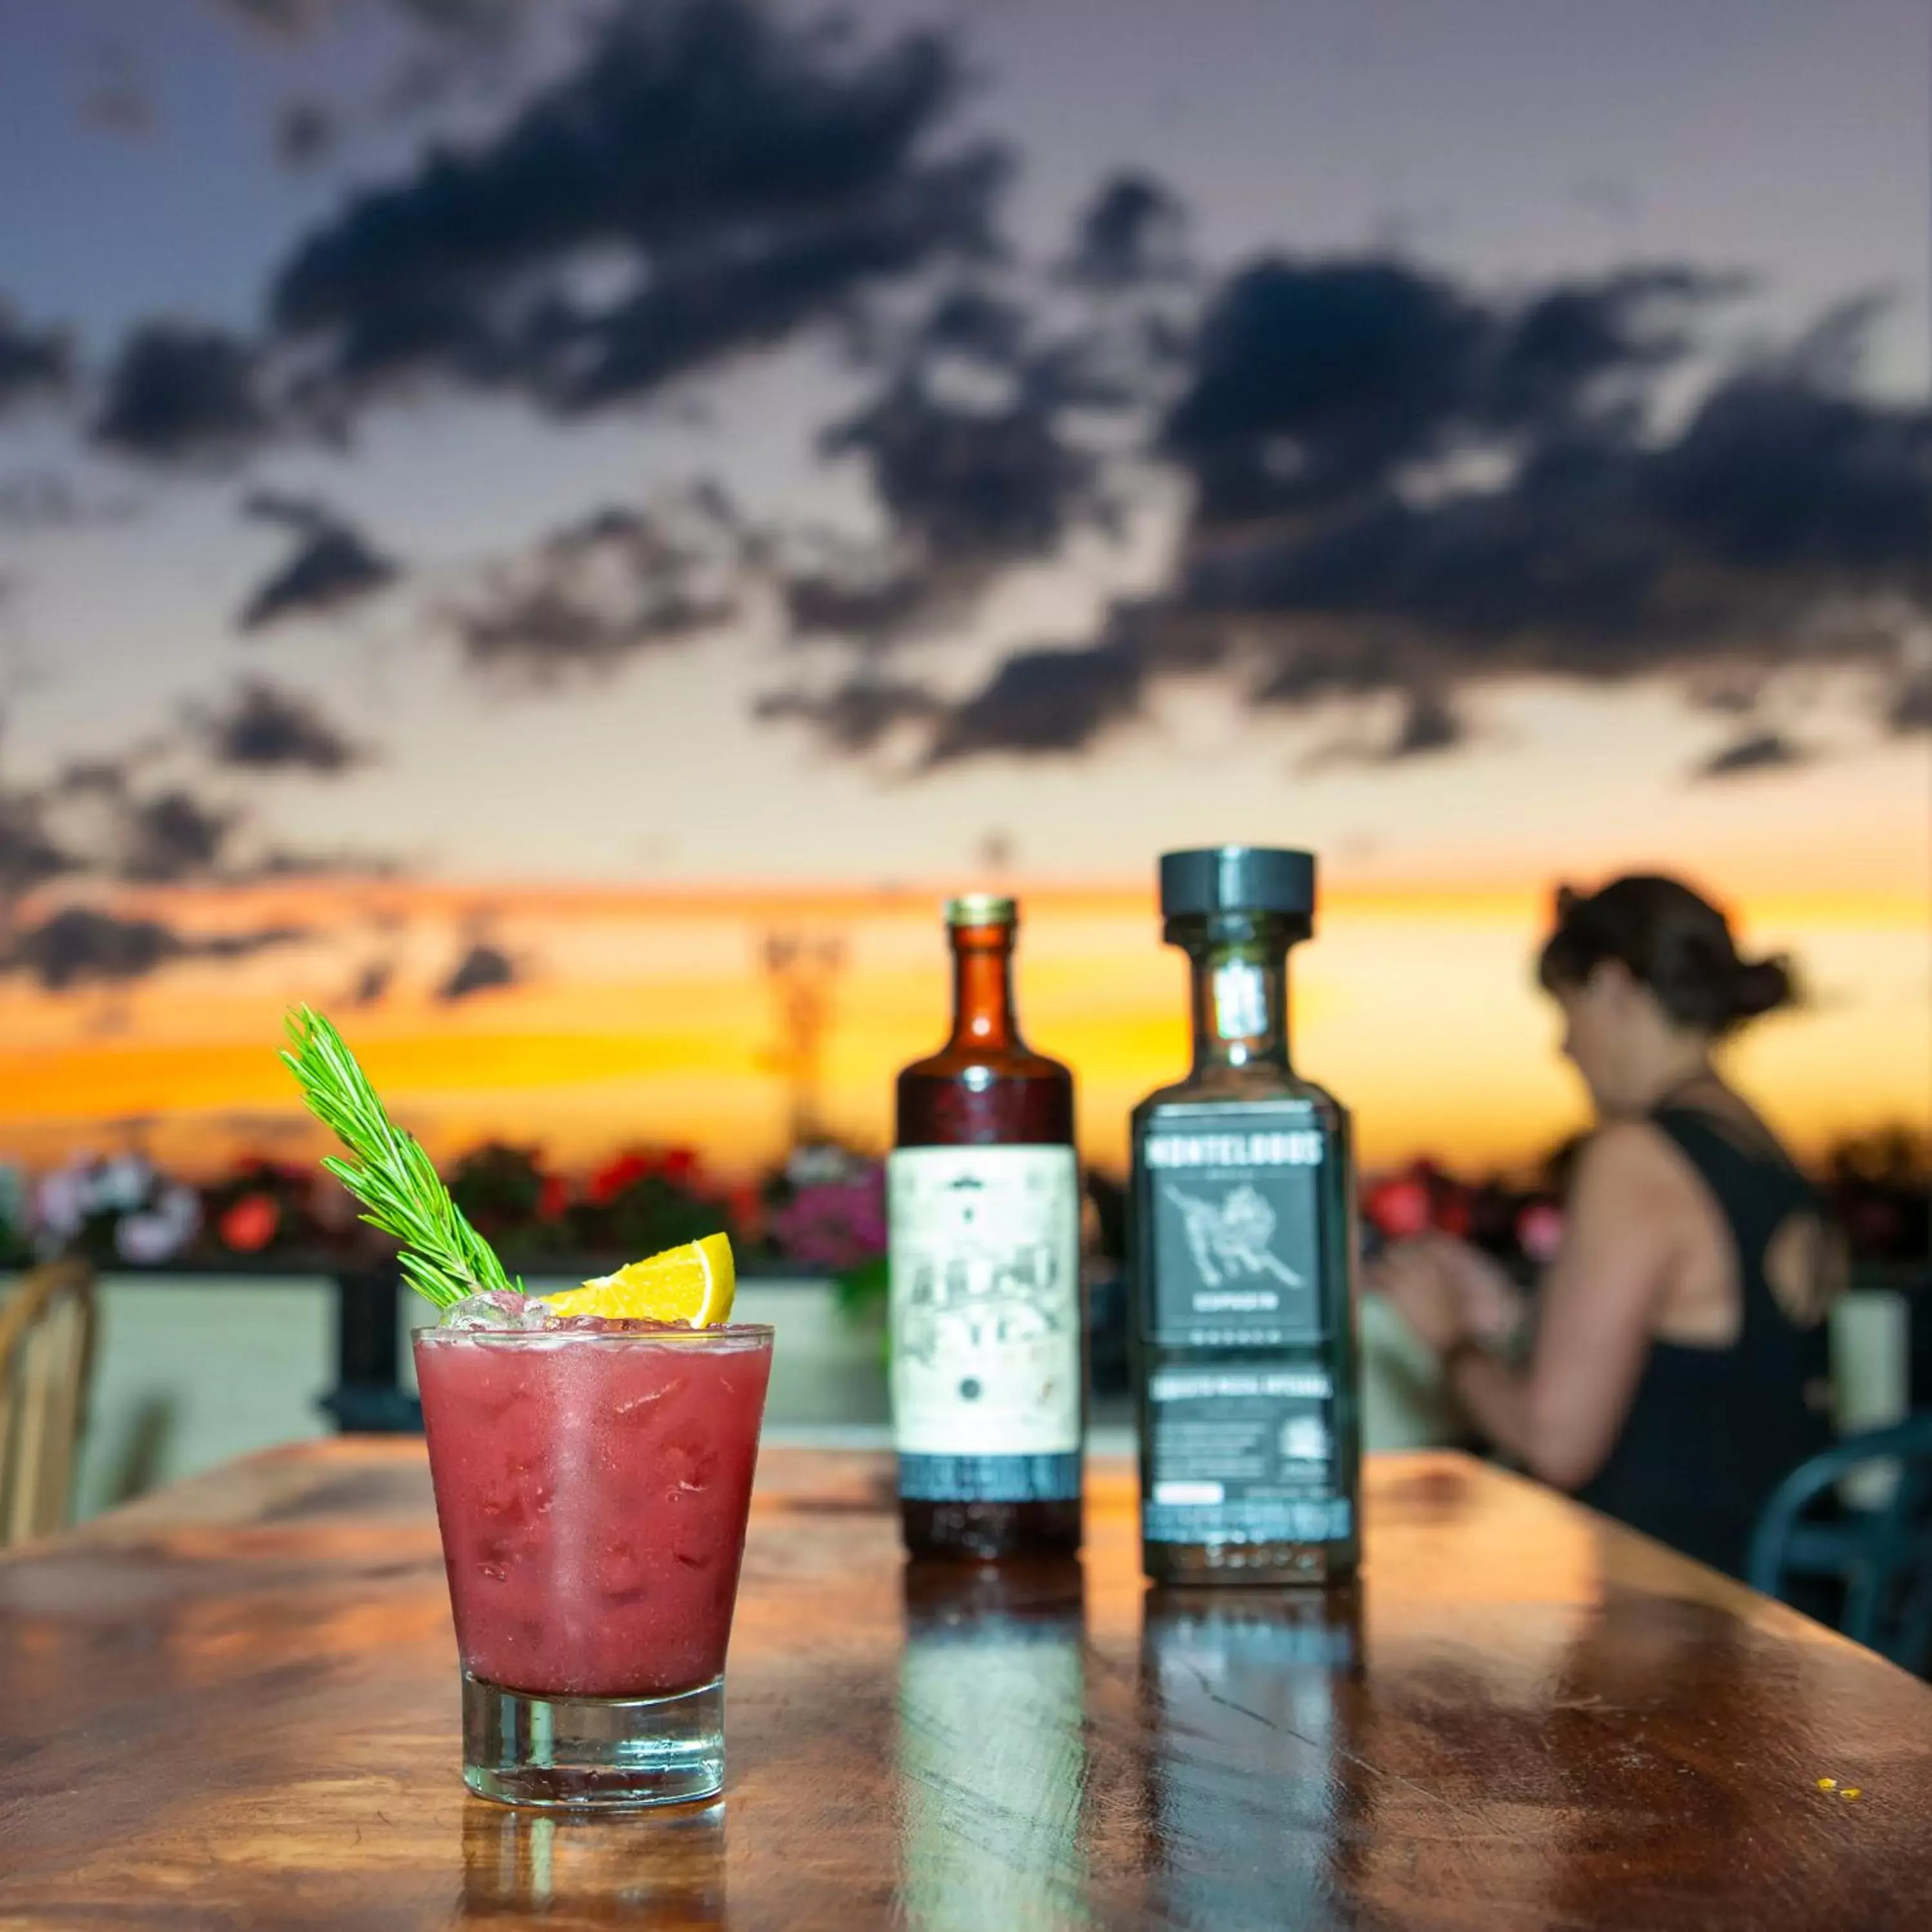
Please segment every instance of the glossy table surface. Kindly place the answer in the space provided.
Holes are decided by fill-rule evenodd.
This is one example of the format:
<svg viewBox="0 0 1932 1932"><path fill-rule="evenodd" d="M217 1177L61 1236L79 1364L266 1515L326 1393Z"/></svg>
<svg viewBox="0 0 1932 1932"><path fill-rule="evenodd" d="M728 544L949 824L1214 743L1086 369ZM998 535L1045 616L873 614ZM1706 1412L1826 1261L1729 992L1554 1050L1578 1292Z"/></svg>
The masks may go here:
<svg viewBox="0 0 1932 1932"><path fill-rule="evenodd" d="M377 1928L461 1926L1028 1927L1817 1928L1868 1932L1932 1923L1932 1690L1827 1633L1534 1486L1452 1454L1371 1459L1366 1580L1355 1603L1240 1592L1150 1597L1138 1577L1130 1472L1096 1467L1084 1565L1019 1571L908 1573L898 1556L884 1458L769 1449L762 1465L730 1665L727 1796L700 1809L574 1824L514 1814L468 1797L458 1780L456 1663L421 1444L367 1438L300 1445L226 1467L0 1563L0 1927Z"/></svg>

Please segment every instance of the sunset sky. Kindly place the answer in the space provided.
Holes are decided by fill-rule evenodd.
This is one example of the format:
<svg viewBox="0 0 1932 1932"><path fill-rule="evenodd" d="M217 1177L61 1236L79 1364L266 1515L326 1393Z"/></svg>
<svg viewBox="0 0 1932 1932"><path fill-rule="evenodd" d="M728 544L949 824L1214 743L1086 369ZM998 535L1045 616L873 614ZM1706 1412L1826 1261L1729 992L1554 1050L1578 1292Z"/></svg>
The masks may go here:
<svg viewBox="0 0 1932 1932"><path fill-rule="evenodd" d="M38 1161L136 1132L172 1159L298 1144L271 1041L290 998L328 1005L439 1149L501 1133L581 1162L626 1139L692 1140L733 1168L781 1151L787 1106L764 936L836 938L824 1104L834 1130L878 1144L892 1070L944 1024L943 893L994 880L1022 893L1028 1029L1076 1066L1089 1153L1118 1162L1127 1108L1183 1056L1181 963L1160 948L1148 884L1160 849L1226 838L1311 846L1323 862L1322 925L1296 978L1299 1058L1356 1108L1370 1158L1523 1162L1581 1118L1528 970L1554 881L1669 868L1724 898L1750 946L1790 948L1814 996L1739 1049L1743 1076L1801 1144L1932 1112L1932 414L1928 414L1928 20L1914 0L1549 5L1520 0L869 2L831 33L818 7L736 1L15 0L0 20L0 1150Z"/></svg>

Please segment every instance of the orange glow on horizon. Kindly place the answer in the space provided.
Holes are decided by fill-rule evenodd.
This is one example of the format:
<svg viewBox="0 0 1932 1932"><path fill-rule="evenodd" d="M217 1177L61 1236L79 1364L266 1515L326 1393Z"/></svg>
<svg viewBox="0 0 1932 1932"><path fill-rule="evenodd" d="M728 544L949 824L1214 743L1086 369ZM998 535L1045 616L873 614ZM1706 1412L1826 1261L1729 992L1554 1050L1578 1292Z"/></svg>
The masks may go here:
<svg viewBox="0 0 1932 1932"><path fill-rule="evenodd" d="M396 1108L440 1154L490 1136L540 1143L560 1165L580 1167L626 1142L688 1142L728 1172L757 1168L783 1154L788 1095L775 1069L776 1007L758 964L761 937L776 930L837 936L845 950L824 1049L823 1114L830 1129L862 1145L885 1143L892 1072L944 1031L947 988L938 886L657 889L334 880L124 893L113 905L198 933L296 925L308 936L235 962L185 962L132 987L52 995L12 982L0 989L0 1150L38 1163L136 1135L166 1162L205 1170L246 1150L306 1156L320 1148L273 1054L285 1005L305 998L338 1016ZM1382 1166L1426 1151L1462 1169L1528 1164L1584 1119L1580 1094L1552 1052L1552 1019L1528 972L1550 902L1544 885L1481 884L1326 887L1316 939L1295 956L1296 1059L1354 1111L1365 1162ZM1819 992L1814 1010L1767 1022L1736 1051L1743 1082L1805 1154L1842 1135L1893 1121L1924 1130L1932 1113L1931 946L1924 896L1814 891L1744 898L1734 908L1745 944L1792 951ZM1183 962L1160 944L1152 891L1144 886L1048 882L1024 886L1019 997L1029 1036L1076 1067L1084 1148L1090 1160L1120 1166L1132 1104L1180 1070L1186 1054ZM448 1004L435 994L454 957L481 934L520 964L520 983ZM382 1001L358 1011L346 993L371 960L392 976Z"/></svg>

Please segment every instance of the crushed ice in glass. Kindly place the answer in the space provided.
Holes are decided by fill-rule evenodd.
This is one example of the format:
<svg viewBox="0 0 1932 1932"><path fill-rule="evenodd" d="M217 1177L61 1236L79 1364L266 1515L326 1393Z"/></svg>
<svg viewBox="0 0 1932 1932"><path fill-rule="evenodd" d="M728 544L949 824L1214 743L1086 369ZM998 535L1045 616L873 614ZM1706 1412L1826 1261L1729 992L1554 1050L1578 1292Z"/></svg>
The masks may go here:
<svg viewBox="0 0 1932 1932"><path fill-rule="evenodd" d="M442 1330L460 1333L521 1332L542 1331L560 1335L649 1332L690 1333L686 1324L641 1318L616 1319L592 1316L559 1316L539 1298L511 1291L490 1291L470 1296L445 1310L437 1325Z"/></svg>
<svg viewBox="0 0 1932 1932"><path fill-rule="evenodd" d="M538 1330L560 1325L557 1317L538 1299L508 1290L488 1292L470 1296L446 1309L438 1324L441 1328L462 1332Z"/></svg>

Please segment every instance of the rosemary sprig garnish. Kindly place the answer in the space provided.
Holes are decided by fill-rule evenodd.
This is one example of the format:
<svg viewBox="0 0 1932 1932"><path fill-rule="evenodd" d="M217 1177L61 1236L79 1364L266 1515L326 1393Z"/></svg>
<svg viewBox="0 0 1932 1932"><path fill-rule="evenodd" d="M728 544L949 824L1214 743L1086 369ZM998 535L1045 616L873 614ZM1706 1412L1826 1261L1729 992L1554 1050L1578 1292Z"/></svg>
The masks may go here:
<svg viewBox="0 0 1932 1932"><path fill-rule="evenodd" d="M292 1009L284 1022L293 1048L279 1055L300 1085L308 1108L338 1137L352 1158L325 1157L322 1163L367 1210L360 1218L403 1243L400 1264L410 1284L435 1306L446 1308L475 1293L516 1288L496 1256L454 1202L425 1151L412 1136L394 1124L351 1051L328 1019L304 1005Z"/></svg>

